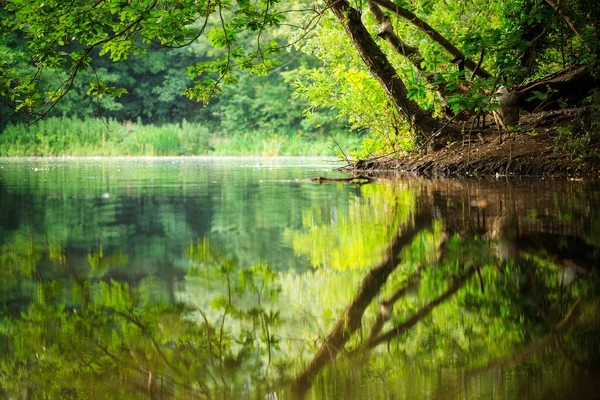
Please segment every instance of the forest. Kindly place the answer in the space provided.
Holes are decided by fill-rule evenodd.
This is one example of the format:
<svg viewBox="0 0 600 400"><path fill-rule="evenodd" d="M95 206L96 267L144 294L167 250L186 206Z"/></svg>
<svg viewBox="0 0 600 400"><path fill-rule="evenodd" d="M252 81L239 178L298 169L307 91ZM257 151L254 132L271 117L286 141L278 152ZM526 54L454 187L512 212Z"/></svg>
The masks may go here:
<svg viewBox="0 0 600 400"><path fill-rule="evenodd" d="M500 2L414 1L405 4L384 0L360 2L337 1L281 3L277 1L138 2L126 5L116 1L88 4L7 1L2 7L2 64L1 87L4 154L34 154L24 143L36 141L49 148L38 155L66 155L72 147L85 154L86 141L112 142L121 149L128 132L151 131L152 139L136 139L126 146L132 154L204 154L216 150L207 137L220 136L232 148L222 148L221 154L237 151L249 137L261 137L264 148L272 140L275 156L283 145L292 155L301 144L285 146L285 142L315 140L326 136L333 137L330 153L361 160L376 159L368 167L399 163L424 173L433 168L451 173L506 171L540 173L581 169L585 173L598 159L598 72L599 66L598 5L582 0L558 3L553 0L513 0ZM91 136L56 133L52 118L69 118L73 131L82 132L79 119L113 120L114 134L103 134L99 123ZM143 129L144 124L175 124L162 129ZM550 149L535 161L531 155L539 147ZM452 160L448 148L470 162ZM23 126L39 120L47 125ZM569 161L555 162L557 153ZM418 156L420 161L405 157L406 153ZM512 136L515 146L503 138ZM155 140L146 146L137 142Z"/></svg>
<svg viewBox="0 0 600 400"><path fill-rule="evenodd" d="M313 107L294 92L295 81L302 71L309 71L319 64L315 57L293 49L282 53L277 67L260 77L240 70L237 85L228 87L209 103L197 103L183 94L192 84L185 67L219 56L219 51L212 48L206 39L184 48L163 48L152 46L117 63L98 56L87 70L82 70L64 98L40 120L32 124L38 117L33 115L30 109L19 107L21 101L11 97L16 80L5 81L12 93L0 103L0 130L4 133L0 139L0 156L32 155L45 156L68 155L264 155L334 155L337 141L346 148L358 149L365 128L357 127L357 132L351 136L347 134L349 127L346 117L331 109ZM35 74L36 66L24 35L6 26L7 10L1 10L4 30L0 45L3 60L22 74ZM62 86L65 71L57 71L36 77L36 87L43 96ZM101 83L111 89L105 93L94 93L91 87ZM251 37L240 39L248 46ZM118 88L119 95L111 91Z"/></svg>

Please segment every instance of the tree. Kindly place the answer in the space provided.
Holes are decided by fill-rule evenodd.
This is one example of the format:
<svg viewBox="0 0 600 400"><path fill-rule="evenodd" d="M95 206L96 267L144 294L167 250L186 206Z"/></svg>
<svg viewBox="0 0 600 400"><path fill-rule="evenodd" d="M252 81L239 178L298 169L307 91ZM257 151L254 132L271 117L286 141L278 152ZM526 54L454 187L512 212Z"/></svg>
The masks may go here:
<svg viewBox="0 0 600 400"><path fill-rule="evenodd" d="M0 97L17 109L25 109L42 118L72 89L81 70L92 69L91 57L108 55L113 62L156 48L184 48L204 36L215 50L215 59L201 61L187 68L194 85L185 90L187 96L196 101L206 102L220 92L222 85L235 83L238 79L235 71L246 70L254 74L264 74L277 64L278 55L287 44L274 39L273 30L292 23L299 15L304 22L299 28L298 42L332 15L351 41L365 66L378 82L393 107L417 141L426 142L437 136L452 138L460 131L453 121L453 114L475 115L485 113L493 100L492 93L500 82L521 82L568 65L580 62L580 51L599 47L595 11L576 4L572 7L539 0L513 0L502 6L478 1L471 6L460 1L458 7L441 2L415 2L414 7L431 16L441 26L437 28L407 8L389 0L367 1L364 9L345 0L287 4L272 0L256 2L225 0L206 0L196 3L180 0L167 3L149 0L128 4L115 0L84 4L64 4L56 0L50 2L13 0L7 3L2 28L17 32L27 38L36 68L35 74L19 74L14 63L3 61ZM36 83L45 72L55 69L65 69L69 72L53 92L43 94L36 90ZM437 106L417 101L412 88L416 83L438 93L440 102ZM119 96L122 92L118 87L105 84L99 78L90 85L89 94L96 96ZM547 85L549 91L558 91L553 99L566 98L566 103L574 95L560 85L573 79L568 72ZM535 91L530 87L512 89L519 103L529 99ZM445 73L450 55L458 62L459 68L456 75ZM589 88L597 85L588 68L584 72L583 80ZM474 84L466 78L465 69L472 71L473 78L487 79L486 84ZM407 85L406 74L416 72L419 78ZM591 51L592 58L584 60L591 68L599 62ZM376 40L377 35L389 42L391 49ZM409 39L417 40L424 49L407 43ZM548 106L547 98L532 104ZM463 24L471 24L473 29L465 33ZM577 19L586 29L574 28ZM368 27L378 27L379 32L376 36ZM439 114L440 104L448 117ZM564 20L569 29L561 28ZM520 16L515 23L512 14ZM399 23L393 24L390 15ZM240 40L249 36L254 40Z"/></svg>

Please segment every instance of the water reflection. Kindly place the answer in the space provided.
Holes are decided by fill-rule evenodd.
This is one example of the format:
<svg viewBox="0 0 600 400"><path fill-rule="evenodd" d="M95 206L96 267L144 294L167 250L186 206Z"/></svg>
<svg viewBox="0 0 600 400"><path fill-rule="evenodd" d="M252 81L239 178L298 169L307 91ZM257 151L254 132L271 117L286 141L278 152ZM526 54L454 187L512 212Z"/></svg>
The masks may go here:
<svg viewBox="0 0 600 400"><path fill-rule="evenodd" d="M326 164L300 168L295 161L269 170L235 162L165 161L46 164L0 162L0 302L2 306L0 382L3 397L92 398L357 398L439 399L452 398L593 398L600 360L600 311L598 270L600 259L599 186L564 181L500 183L392 179L362 186L335 184L318 185L302 179L323 174Z"/></svg>

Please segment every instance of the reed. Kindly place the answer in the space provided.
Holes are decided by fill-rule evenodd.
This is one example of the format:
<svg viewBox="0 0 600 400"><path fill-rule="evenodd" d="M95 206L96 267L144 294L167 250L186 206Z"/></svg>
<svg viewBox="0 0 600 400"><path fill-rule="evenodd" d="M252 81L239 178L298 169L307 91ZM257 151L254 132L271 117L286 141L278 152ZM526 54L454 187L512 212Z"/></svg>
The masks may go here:
<svg viewBox="0 0 600 400"><path fill-rule="evenodd" d="M0 156L8 157L23 156L166 156L189 155L277 156L284 155L334 155L339 150L337 144L347 151L358 149L362 139L358 136L340 132L332 136L312 134L285 132L278 134L271 132L235 133L226 133L213 130L202 124L186 122L160 125L143 124L140 120L135 122L129 121L119 122L115 120L85 119L62 117L55 117L42 120L30 126L23 124L8 125L0 135Z"/></svg>
<svg viewBox="0 0 600 400"><path fill-rule="evenodd" d="M251 134L238 134L227 137L217 137L211 139L211 146L214 150L212 154L217 155L251 156L285 156L289 155L304 156L318 155L327 156L339 155L340 147L346 152L353 152L360 148L362 140L362 136L339 132L332 135L312 135L303 133L289 134L279 134L260 132L255 132Z"/></svg>

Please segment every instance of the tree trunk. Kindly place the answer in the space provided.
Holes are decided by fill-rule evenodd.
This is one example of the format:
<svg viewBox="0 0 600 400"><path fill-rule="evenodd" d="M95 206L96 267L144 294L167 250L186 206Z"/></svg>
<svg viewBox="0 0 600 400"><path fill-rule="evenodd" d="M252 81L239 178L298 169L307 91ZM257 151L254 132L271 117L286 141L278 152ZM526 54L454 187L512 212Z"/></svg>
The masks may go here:
<svg viewBox="0 0 600 400"><path fill-rule="evenodd" d="M446 88L446 82L440 79L440 75L427 70L425 60L417 47L411 46L400 39L394 31L392 24L388 16L382 11L380 7L371 0L368 0L369 9L380 26L379 36L387 41L395 49L397 53L407 58L417 70L422 78L436 91L444 109L448 109L447 98L450 94Z"/></svg>
<svg viewBox="0 0 600 400"><path fill-rule="evenodd" d="M589 68L582 66L573 66L538 79L529 83L513 88L512 92L518 96L518 105L520 108L530 112L559 108L564 108L564 103L568 106L576 106L580 104L581 100L588 96L592 89L600 87L600 79L595 78L590 72ZM536 96L536 91L545 94L544 96Z"/></svg>
<svg viewBox="0 0 600 400"><path fill-rule="evenodd" d="M434 118L413 101L407 98L407 88L386 56L375 42L362 22L360 13L349 4L347 0L324 0L328 7L340 22L351 39L363 61L378 81L387 95L398 109L401 116L415 132L418 141L435 133L442 128L441 122ZM444 129L452 130L449 126Z"/></svg>

